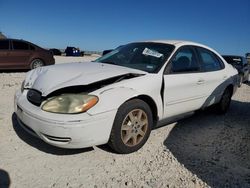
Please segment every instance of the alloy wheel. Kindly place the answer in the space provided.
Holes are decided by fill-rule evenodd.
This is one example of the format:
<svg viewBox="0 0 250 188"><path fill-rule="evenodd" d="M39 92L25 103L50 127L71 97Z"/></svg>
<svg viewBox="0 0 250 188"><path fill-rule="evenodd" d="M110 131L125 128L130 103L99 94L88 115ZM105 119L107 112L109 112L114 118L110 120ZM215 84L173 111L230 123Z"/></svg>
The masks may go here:
<svg viewBox="0 0 250 188"><path fill-rule="evenodd" d="M40 67L44 66L43 65L43 62L41 60L37 59L35 59L32 63L32 68L34 69Z"/></svg>
<svg viewBox="0 0 250 188"><path fill-rule="evenodd" d="M121 128L121 137L124 144L130 147L132 147L138 145L143 139L147 131L149 123L148 122L148 118L146 113L141 109L135 109L131 111L130 111L124 119Z"/></svg>

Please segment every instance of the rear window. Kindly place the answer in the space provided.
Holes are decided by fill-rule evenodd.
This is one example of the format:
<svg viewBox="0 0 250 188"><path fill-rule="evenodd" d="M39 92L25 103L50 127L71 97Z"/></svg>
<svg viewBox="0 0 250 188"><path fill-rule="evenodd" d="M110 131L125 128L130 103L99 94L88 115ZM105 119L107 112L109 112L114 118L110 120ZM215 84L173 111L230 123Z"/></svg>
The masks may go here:
<svg viewBox="0 0 250 188"><path fill-rule="evenodd" d="M13 41L13 49L16 50L29 50L29 44L26 43L21 41Z"/></svg>
<svg viewBox="0 0 250 188"><path fill-rule="evenodd" d="M216 71L221 69L225 67L224 66L220 60L219 57L218 57L212 52L206 49L202 48L198 48L198 51L200 55L202 61L201 66L202 70L206 72L206 71L210 72L208 71Z"/></svg>
<svg viewBox="0 0 250 188"><path fill-rule="evenodd" d="M0 50L8 50L9 48L9 41L7 40L3 40L1 41L0 42Z"/></svg>

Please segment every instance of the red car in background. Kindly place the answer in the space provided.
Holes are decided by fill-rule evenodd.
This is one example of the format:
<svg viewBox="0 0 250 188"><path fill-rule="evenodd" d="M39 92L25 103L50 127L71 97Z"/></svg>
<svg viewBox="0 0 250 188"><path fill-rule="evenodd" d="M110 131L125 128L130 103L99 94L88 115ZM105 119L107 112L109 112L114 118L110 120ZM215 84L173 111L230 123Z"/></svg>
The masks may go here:
<svg viewBox="0 0 250 188"><path fill-rule="evenodd" d="M15 39L0 39L0 68L1 70L5 69L32 69L43 66L55 64L55 60L51 52L27 41Z"/></svg>

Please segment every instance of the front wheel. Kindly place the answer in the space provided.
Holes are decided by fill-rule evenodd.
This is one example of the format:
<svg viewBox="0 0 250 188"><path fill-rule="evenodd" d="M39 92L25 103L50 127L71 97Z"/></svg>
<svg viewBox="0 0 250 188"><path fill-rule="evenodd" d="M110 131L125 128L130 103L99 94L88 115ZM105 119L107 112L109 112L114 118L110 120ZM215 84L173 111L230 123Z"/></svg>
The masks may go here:
<svg viewBox="0 0 250 188"><path fill-rule="evenodd" d="M34 59L34 61L33 59L30 66L32 70L33 69L44 66L44 62L40 59Z"/></svg>
<svg viewBox="0 0 250 188"><path fill-rule="evenodd" d="M110 147L114 149L118 153L126 154L127 153L131 153L141 148L146 142L150 134L153 123L152 113L150 108L147 103L138 99L134 99L124 103L120 108L119 108L115 118L109 142Z"/></svg>

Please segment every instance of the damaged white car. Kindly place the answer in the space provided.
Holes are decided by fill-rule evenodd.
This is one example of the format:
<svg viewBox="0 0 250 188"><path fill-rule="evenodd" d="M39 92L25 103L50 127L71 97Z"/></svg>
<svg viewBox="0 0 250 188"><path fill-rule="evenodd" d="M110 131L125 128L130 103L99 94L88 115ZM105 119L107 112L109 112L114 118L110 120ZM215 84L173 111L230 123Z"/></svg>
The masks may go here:
<svg viewBox="0 0 250 188"><path fill-rule="evenodd" d="M25 130L52 145L64 148L81 148L108 143L117 153L130 153L136 151L144 145L148 138L152 129L162 120L175 117L182 116L187 113L215 104L218 111L222 113L226 112L229 107L231 99L237 87L237 70L225 62L217 52L203 45L195 43L182 41L151 41L132 43L120 47L98 59L94 62L62 64L38 68L29 72L20 89L15 96L15 110L19 123Z"/></svg>

